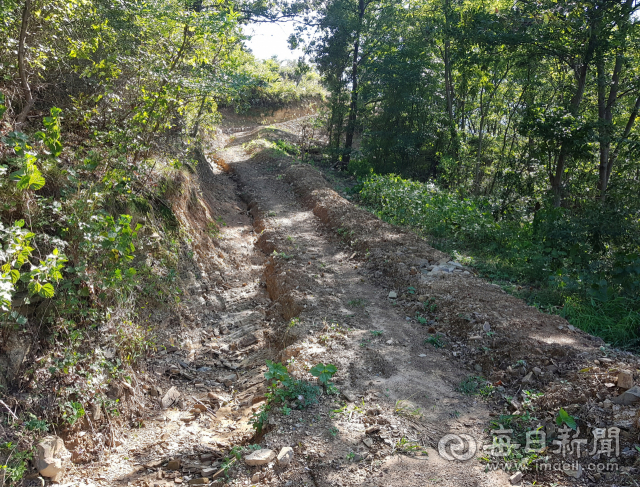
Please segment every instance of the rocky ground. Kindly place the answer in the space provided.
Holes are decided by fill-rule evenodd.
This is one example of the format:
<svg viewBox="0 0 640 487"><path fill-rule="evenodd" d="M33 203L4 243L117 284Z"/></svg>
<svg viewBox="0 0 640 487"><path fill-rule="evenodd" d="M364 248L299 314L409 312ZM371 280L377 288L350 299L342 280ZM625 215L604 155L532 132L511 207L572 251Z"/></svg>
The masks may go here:
<svg viewBox="0 0 640 487"><path fill-rule="evenodd" d="M271 149L269 140L299 141L299 124L291 123L238 133L211 150L199 169L204 198L224 224L214 249L203 249L196 268L184 272L188 297L179 316L167 317L159 328L160 351L144 363L132 388L114 392L137 411L103 451L83 463L72 463L61 482L68 485L179 485L362 486L639 485L640 465L638 358L610 348L556 316L545 315L487 282L411 233L379 221L335 192L322 172ZM336 365L335 390L289 398L283 403L272 402L261 432L257 435L251 421L270 401L265 377L267 359L283 363L294 378L317 384L309 369L319 363ZM524 455L521 448L504 457L492 456L506 440L523 443L528 430L540 431L566 449L564 458L555 443L540 452ZM95 433L89 427L64 444L71 454L80 459ZM542 471L536 464L564 462L569 467ZM556 424L561 408L565 413L563 427ZM577 446L588 453L576 462ZM494 431L499 427L512 431L501 436ZM612 455L606 445L620 445Z"/></svg>

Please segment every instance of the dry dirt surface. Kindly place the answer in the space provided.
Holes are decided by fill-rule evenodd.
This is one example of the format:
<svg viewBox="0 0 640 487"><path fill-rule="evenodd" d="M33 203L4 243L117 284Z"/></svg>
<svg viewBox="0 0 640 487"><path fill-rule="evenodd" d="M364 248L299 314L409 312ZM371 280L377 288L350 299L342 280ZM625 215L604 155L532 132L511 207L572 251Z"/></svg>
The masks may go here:
<svg viewBox="0 0 640 487"><path fill-rule="evenodd" d="M274 151L267 140L296 140L295 124L290 123L271 129L256 128L225 139L221 147L212 147L199 166L201 197L224 226L209 247L199 249L198 265L183 276L188 294L182 313L163 324L165 348L145 363L139 386L125 399L139 403L139 414L98 459L72 468L65 481L70 485L160 485L379 486L636 485L640 482L639 405L625 390L638 383L638 357L608 348L597 339L578 331L561 318L544 314L481 279L411 233L385 223L338 195L319 170ZM481 444L492 445L498 425L522 435L531 427L577 452L571 440L585 437L579 468L565 450L565 471L539 470L535 461L551 464L564 461L553 444L529 459L528 469L511 463L509 472L481 459L515 462L522 456L494 457ZM252 418L267 406L266 360L284 363L292 377L317 384L309 369L319 363L336 365L335 389L310 399L302 395L279 404L271 403L260 434L252 426ZM283 447L292 447L293 459L287 464L268 458L263 465L248 465L245 459L255 448L280 452ZM569 434L555 424L560 408L578 422ZM616 433L619 450L614 456L603 449ZM455 447L464 439L466 447L480 444L475 452ZM589 464L604 465L604 471L589 470ZM602 428L604 439L593 435Z"/></svg>

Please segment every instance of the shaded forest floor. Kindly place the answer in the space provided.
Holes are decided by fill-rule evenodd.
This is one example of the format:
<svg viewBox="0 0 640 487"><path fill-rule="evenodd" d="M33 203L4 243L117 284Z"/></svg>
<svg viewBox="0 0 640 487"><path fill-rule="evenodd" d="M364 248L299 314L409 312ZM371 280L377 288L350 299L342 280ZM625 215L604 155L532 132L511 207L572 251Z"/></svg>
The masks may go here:
<svg viewBox="0 0 640 487"><path fill-rule="evenodd" d="M141 404L135 421L124 424L120 434L98 460L73 467L64 481L70 485L174 485L179 484L315 486L464 486L537 485L634 485L640 469L639 402L623 404L628 380L637 381L640 363L634 355L607 348L602 341L572 327L560 317L544 314L486 281L413 234L383 222L338 195L321 172L277 149L276 142L300 143L298 125L292 122L240 132L209 147L208 162L199 168L201 193L223 224L216 246L222 269L214 273L190 272L182 317L166 321L157 329L164 349L142 365L139 388L122 399ZM259 436L250 423L269 399L264 376L266 359L284 363L293 377L315 383L308 369L318 363L335 364L337 393L273 403ZM290 465L247 466L243 458L257 446L279 452L282 447L294 448ZM577 460L575 452L551 453L565 436L587 440L581 451L594 452ZM510 442L523 445L504 456L492 456L499 428L507 429ZM527 431L545 432L548 447L540 453L524 453ZM619 451L611 455L593 428L604 428L605 439L619 435ZM466 448L454 449L459 441L476 450L464 463L451 457L465 457ZM566 470L549 471L539 465L567 463ZM82 432L66 444L81 450ZM556 424L561 407L565 412L563 429ZM519 470L525 476L510 479Z"/></svg>

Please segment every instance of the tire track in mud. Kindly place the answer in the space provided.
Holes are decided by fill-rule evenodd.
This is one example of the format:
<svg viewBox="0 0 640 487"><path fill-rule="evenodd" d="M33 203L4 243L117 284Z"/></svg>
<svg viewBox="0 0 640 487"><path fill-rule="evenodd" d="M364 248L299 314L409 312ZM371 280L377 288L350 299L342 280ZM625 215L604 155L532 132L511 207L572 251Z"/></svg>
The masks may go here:
<svg viewBox="0 0 640 487"><path fill-rule="evenodd" d="M309 380L308 368L319 362L337 365L336 384L352 402L348 405L349 417L330 417L337 404L332 397L325 397L318 406L318 423L307 423L303 412L299 418L311 431L293 427L288 417L276 411L271 413L269 431L260 439L262 444L274 449L297 445L296 465L277 479L284 482L312 481L316 485L425 485L425 478L439 479L439 485L466 486L510 485L504 472L484 472L478 462L465 464L463 473L458 464L440 459L435 449L440 438L451 431L465 432L480 439L490 416L487 404L456 392L457 385L469 374L434 347L424 343L428 331L409 322L385 291L364 276L362 254L338 239L335 230L341 225L310 200L311 191L299 192L302 187L311 183L286 161L245 152L239 145L260 133L237 134L240 139L216 155L225 161L223 166L236 176L241 193L253 218L255 231L260 234L255 245L268 257L263 273L266 288L273 303L267 311L267 318L276 321L272 334L279 357L296 377ZM402 439L425 446L428 457L394 455ZM379 434L364 434L366 425L380 427ZM338 431L334 440L325 433L333 428ZM358 463L348 462L351 454L363 459ZM318 180L316 186L323 189L327 182Z"/></svg>

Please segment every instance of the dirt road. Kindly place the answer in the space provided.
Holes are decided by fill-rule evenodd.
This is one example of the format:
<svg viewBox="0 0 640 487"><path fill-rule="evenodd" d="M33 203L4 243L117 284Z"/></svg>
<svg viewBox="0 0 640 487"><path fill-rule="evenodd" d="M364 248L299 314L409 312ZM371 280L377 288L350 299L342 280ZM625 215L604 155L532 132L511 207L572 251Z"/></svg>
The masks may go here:
<svg viewBox="0 0 640 487"><path fill-rule="evenodd" d="M185 272L187 296L181 317L163 327L167 348L147 362L140 425L127 428L101 460L76 469L73 486L82 481L104 485L167 485L184 484L301 486L509 486L518 466L507 472L479 460L490 455L481 445L491 445L490 427L505 426L524 436L524 426L554 434L555 415L561 406L587 426L626 425L620 435L621 450L628 453L618 473L538 472L533 464L516 483L543 485L622 485L637 472L632 444L637 441L637 406L607 406L604 401L623 392L604 385L624 369L633 372L639 364L632 355L601 348L602 342L571 328L563 319L542 314L487 282L413 235L386 224L340 197L318 171L275 150L270 140L295 140L295 136L276 127L239 133L228 139L225 147L212 150L199 169L203 197L223 226L214 249L202 249L198 267ZM271 406L261 434L256 435L250 421L266 406L265 360L284 363L293 377L315 383L308 369L319 363L336 365L337 394L322 394L315 403L302 396ZM278 453L284 446L293 448L293 460L285 466L272 462L255 467L244 464L251 443ZM473 450L464 462L468 450L455 448L461 440ZM440 443L448 445L443 454L437 450ZM523 460L516 455L498 460Z"/></svg>

